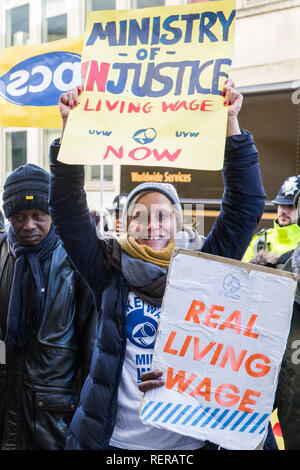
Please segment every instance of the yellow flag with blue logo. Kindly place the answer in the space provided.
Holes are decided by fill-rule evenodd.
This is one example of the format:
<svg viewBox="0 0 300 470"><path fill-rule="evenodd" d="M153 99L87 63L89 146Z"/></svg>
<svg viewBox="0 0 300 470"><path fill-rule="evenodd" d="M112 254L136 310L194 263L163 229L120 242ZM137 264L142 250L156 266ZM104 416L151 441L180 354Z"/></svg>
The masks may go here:
<svg viewBox="0 0 300 470"><path fill-rule="evenodd" d="M61 94L81 83L81 57L83 45L83 36L73 39L65 39L37 45L31 45L15 46L5 49L0 57L0 126L51 128L58 128L62 125L58 107L59 98Z"/></svg>

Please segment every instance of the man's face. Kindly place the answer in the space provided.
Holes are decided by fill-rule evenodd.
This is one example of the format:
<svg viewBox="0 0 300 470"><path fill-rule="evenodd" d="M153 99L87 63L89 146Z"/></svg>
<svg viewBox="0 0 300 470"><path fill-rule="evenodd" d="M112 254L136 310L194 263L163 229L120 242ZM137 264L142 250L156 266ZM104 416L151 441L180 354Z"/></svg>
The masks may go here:
<svg viewBox="0 0 300 470"><path fill-rule="evenodd" d="M51 227L51 219L50 215L46 212L40 209L26 209L14 213L9 219L14 233L17 238L22 244L26 246L35 245L39 244L47 235Z"/></svg>
<svg viewBox="0 0 300 470"><path fill-rule="evenodd" d="M120 235L123 230L122 217L122 211L120 211L116 210L113 215L113 220L115 228L116 233Z"/></svg>
<svg viewBox="0 0 300 470"><path fill-rule="evenodd" d="M297 211L295 207L292 205L278 205L277 208L277 216L278 225L282 227L297 223L296 222L296 215Z"/></svg>

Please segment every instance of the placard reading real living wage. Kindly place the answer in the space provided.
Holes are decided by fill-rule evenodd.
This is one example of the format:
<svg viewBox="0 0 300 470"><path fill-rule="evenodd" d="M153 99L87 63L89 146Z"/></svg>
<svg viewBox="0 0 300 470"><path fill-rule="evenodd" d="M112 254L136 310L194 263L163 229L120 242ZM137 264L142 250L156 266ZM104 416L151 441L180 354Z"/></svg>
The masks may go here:
<svg viewBox="0 0 300 470"><path fill-rule="evenodd" d="M219 1L133 10L92 11L88 13L82 60L82 70L84 91L80 96L80 104L70 113L59 157L61 162L76 164L89 164L170 166L178 168L217 170L222 169L226 132L227 112L222 95L223 85L229 74L232 58L236 12L234 0Z"/></svg>
<svg viewBox="0 0 300 470"><path fill-rule="evenodd" d="M256 449L265 437L273 406L279 371L288 336L295 291L297 283L294 274L206 254L183 250L176 250L172 260L160 318L160 322L151 369L162 369L164 374L165 385L145 394L141 404L140 415L143 422L202 440L207 440L230 450Z"/></svg>

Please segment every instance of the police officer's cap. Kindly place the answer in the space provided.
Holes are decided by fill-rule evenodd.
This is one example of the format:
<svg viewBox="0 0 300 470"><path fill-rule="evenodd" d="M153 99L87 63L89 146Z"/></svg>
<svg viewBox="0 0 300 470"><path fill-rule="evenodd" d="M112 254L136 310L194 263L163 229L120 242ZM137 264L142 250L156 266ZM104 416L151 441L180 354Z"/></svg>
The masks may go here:
<svg viewBox="0 0 300 470"><path fill-rule="evenodd" d="M282 185L276 197L272 202L275 204L280 205L293 205L295 195L297 194L298 190L300 190L300 175L296 175L298 176L292 176L286 179Z"/></svg>

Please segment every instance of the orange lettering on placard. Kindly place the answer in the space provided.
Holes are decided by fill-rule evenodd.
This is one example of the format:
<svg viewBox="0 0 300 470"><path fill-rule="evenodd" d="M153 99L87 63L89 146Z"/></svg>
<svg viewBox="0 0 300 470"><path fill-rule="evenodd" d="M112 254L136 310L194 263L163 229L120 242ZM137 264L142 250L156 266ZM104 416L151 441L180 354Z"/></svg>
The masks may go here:
<svg viewBox="0 0 300 470"><path fill-rule="evenodd" d="M172 331L171 332L168 339L164 349L163 352L169 353L170 354L177 355L178 351L179 350L171 349L171 346L175 338L176 334L176 332Z"/></svg>
<svg viewBox="0 0 300 470"><path fill-rule="evenodd" d="M254 405L256 404L256 400L250 399L250 395L253 395L258 398L261 394L260 392L252 391L254 390L247 389L242 399L238 409L241 411L249 413L253 413L253 409L247 407L246 405Z"/></svg>
<svg viewBox="0 0 300 470"><path fill-rule="evenodd" d="M205 305L204 303L197 300L193 300L193 301L185 318L185 321L190 321L191 317L192 318L194 323L199 324L200 324L200 321L198 316L204 312L205 310Z"/></svg>
<svg viewBox="0 0 300 470"><path fill-rule="evenodd" d="M192 397L199 395L203 397L206 401L210 401L213 395L218 404L223 407L230 407L236 405L240 400L240 404L238 410L243 412L252 413L253 409L248 406L251 405L255 405L257 400L256 401L253 397L259 398L262 394L253 390L247 389L242 397L240 395L240 390L236 385L228 383L220 385L215 389L212 385L212 379L206 376L199 384L195 386L189 394ZM168 366L166 381L166 388L170 390L174 388L177 384L177 391L183 394L197 377L197 374L191 374L187 380L186 377L186 371L180 369L174 376L174 369L169 367Z"/></svg>
<svg viewBox="0 0 300 470"><path fill-rule="evenodd" d="M238 334L242 333L241 332L241 311L237 310L235 310L222 324L219 328L221 330L225 330L225 328L229 328L234 330ZM236 323L231 323L234 322Z"/></svg>
<svg viewBox="0 0 300 470"><path fill-rule="evenodd" d="M224 331L226 328L231 329L237 334L245 336L254 338L256 339L259 335L258 333L254 333L252 330L253 327L257 318L257 315L251 315L250 319L244 331L242 329L242 312L239 310L234 310L222 323L217 321L215 323L211 320L220 320L221 315L215 312L224 312L225 307L214 304L211 304L203 320L203 325L207 326L211 328L217 328ZM191 305L185 318L185 321L189 321L192 320L195 324L200 324L199 315L204 313L206 307L204 303L198 300L193 300Z"/></svg>
<svg viewBox="0 0 300 470"><path fill-rule="evenodd" d="M213 356L210 363L211 365L215 365L221 353L223 346L223 344L219 343L221 344L218 344Z"/></svg>
<svg viewBox="0 0 300 470"><path fill-rule="evenodd" d="M238 371L240 367L247 352L246 350L242 350L237 360L235 357L235 353L234 350L232 346L228 346L225 351L224 355L219 365L220 367L224 368L227 362L228 358L230 358L231 366L234 371Z"/></svg>
<svg viewBox="0 0 300 470"><path fill-rule="evenodd" d="M222 406L227 407L234 406L239 400L239 389L235 386L232 384L223 384L217 388L215 395L215 398L218 404ZM221 398L221 392L226 389L231 389L236 395L228 393L224 394L226 395L224 396L230 400L226 401L225 400Z"/></svg>
<svg viewBox="0 0 300 470"><path fill-rule="evenodd" d="M222 312L224 311L224 307L212 304L209 309L207 314L203 322L203 325L215 328L218 326L218 323L211 323L210 320L211 318L216 319L220 319L220 315L214 313L215 310Z"/></svg>
<svg viewBox="0 0 300 470"><path fill-rule="evenodd" d="M270 366L265 364L271 364L270 363L270 359L266 356L262 354L254 354L250 356L249 357L245 363L245 368L248 374L253 377L262 377L266 375L267 375L270 370ZM252 362L258 359L260 359L266 363L264 364L258 363L256 364L256 368L261 370L258 372L256 372L252 370Z"/></svg>
<svg viewBox="0 0 300 470"><path fill-rule="evenodd" d="M199 395L203 396L206 401L210 401L211 397L210 398L211 392L211 379L206 377L195 387L190 394L190 396L195 397L193 396Z"/></svg>
<svg viewBox="0 0 300 470"><path fill-rule="evenodd" d="M183 393L189 386L196 377L196 374L191 374L191 375L185 382L185 371L181 370L177 372L177 374L173 378L174 369L168 367L166 381L166 388L168 389L172 389L178 382L178 391L179 393Z"/></svg>
<svg viewBox="0 0 300 470"><path fill-rule="evenodd" d="M193 337L189 335L186 338L182 347L179 354L180 357L184 357L186 353L188 347Z"/></svg>
<svg viewBox="0 0 300 470"><path fill-rule="evenodd" d="M256 320L257 316L258 315L252 315L247 325L243 334L245 336L256 338L259 336L257 333L255 333L251 332L253 326Z"/></svg>
<svg viewBox="0 0 300 470"><path fill-rule="evenodd" d="M200 340L198 337L194 337L194 360L196 361L200 361L216 344L216 342L210 342L200 353L199 349L199 346Z"/></svg>

